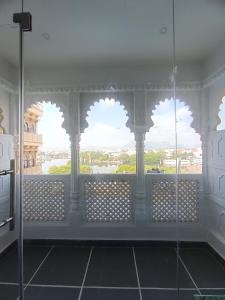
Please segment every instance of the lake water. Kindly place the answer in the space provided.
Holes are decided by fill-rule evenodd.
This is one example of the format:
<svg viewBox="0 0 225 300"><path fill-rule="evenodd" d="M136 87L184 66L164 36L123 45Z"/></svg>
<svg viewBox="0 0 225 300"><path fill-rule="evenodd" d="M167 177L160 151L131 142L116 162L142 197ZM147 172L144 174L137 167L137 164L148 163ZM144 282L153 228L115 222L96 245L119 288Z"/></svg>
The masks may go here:
<svg viewBox="0 0 225 300"><path fill-rule="evenodd" d="M46 161L43 163L42 164L42 170L43 174L48 174L48 171L51 166L61 166L66 164L69 160L70 159L56 159L54 160ZM113 165L110 165L106 166L92 166L92 173L95 174L103 173L108 174L113 173L117 168L117 166Z"/></svg>

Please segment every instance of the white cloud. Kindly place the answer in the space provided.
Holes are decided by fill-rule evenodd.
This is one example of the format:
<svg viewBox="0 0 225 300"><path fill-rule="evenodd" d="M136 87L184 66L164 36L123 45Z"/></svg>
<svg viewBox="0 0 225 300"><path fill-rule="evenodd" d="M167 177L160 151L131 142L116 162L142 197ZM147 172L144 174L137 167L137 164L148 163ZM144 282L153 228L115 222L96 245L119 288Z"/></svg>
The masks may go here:
<svg viewBox="0 0 225 300"><path fill-rule="evenodd" d="M171 101L160 102L162 103L158 106L154 112L152 119L154 123L154 127L151 128L149 133L146 134L146 141L153 142L162 143L162 142L170 144L175 146L175 117L173 105L172 106ZM182 107L180 103L179 104L176 115L177 119L177 133L178 145L181 145L185 147L199 147L201 143L200 141L200 137L191 126L192 121L193 119L189 110L187 106L183 105Z"/></svg>
<svg viewBox="0 0 225 300"><path fill-rule="evenodd" d="M120 148L134 140L134 136L125 125L127 118L125 115L123 110L118 109L117 104L114 99L104 99L99 102L89 113L88 121L90 121L89 126L81 136L81 149L88 148ZM70 148L69 136L62 127L63 119L62 114L56 106L48 103L43 105L44 111L42 120L39 123L39 133L43 135L43 149L49 149L61 150ZM157 107L152 118L154 123L154 125L146 135L146 141L160 143L165 142L174 146L175 140L173 105L172 107L169 100ZM200 140L199 135L195 133L193 128L189 127L193 119L187 106L179 106L177 109L177 121L178 143L188 147L198 147L200 144ZM113 107L112 111L108 110Z"/></svg>
<svg viewBox="0 0 225 300"><path fill-rule="evenodd" d="M54 104L54 106L50 104L47 104L43 105L43 115L41 119L38 124L38 133L42 135L43 142L42 149L43 150L63 150L68 149L70 148L70 144L69 137L64 128L62 128L62 124L64 120L60 111L59 113L59 108L56 108Z"/></svg>
<svg viewBox="0 0 225 300"><path fill-rule="evenodd" d="M119 147L123 146L127 143L128 143L133 139L133 135L131 134L127 128L123 128L122 130L113 126L98 122L99 123L95 123L92 127L88 127L85 131L83 135L81 137L81 148L92 147L98 147L96 148L103 147L107 148L112 147Z"/></svg>

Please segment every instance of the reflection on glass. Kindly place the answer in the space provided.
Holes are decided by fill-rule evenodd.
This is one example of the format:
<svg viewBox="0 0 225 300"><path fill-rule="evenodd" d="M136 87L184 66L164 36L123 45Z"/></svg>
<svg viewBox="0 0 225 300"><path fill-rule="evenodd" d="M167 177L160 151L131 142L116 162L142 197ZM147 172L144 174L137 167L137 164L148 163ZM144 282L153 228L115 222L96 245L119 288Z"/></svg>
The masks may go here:
<svg viewBox="0 0 225 300"><path fill-rule="evenodd" d="M223 210L224 206L221 201L224 166L223 158L224 154L222 147L224 136L224 76L220 77L219 73L225 62L224 51L225 41L221 25L225 23L224 19L225 5L224 1L188 1L175 1L175 11L176 61L178 65L176 80L176 99L180 99L190 112L189 119L189 128L179 125L180 112L179 101L176 101L177 129L177 157L178 161L177 192L177 233L179 240L185 243L180 243L179 254L179 288L190 287L189 291L180 289L180 300L183 296L198 299L206 294L212 297L203 297L203 299L224 299L225 292L224 287L225 283L224 262L225 254ZM184 158L180 157L184 154L187 162L189 154L198 165L198 170L194 165L186 176L181 163ZM195 153L180 153L179 145L185 142L187 149L197 148ZM188 273L189 277L184 280L181 278L184 270ZM210 21L206 22L206 15L210 15ZM196 73L201 72L201 79ZM185 116L183 121L187 120ZM189 14L187 11L194 13Z"/></svg>
<svg viewBox="0 0 225 300"><path fill-rule="evenodd" d="M17 161L17 157L16 152L17 148L18 126L17 122L18 120L17 97L18 91L17 87L18 81L17 77L18 71L18 28L12 24L12 14L18 7L15 5L7 6L5 1L0 3L0 92L0 299L16 300L18 297L18 258L17 245L18 219L16 213L16 187L18 186ZM9 51L12 46L13 50Z"/></svg>
<svg viewBox="0 0 225 300"><path fill-rule="evenodd" d="M24 188L25 300L116 299L192 299L196 296L225 294L225 203L225 78L224 74L225 54L225 2L221 0L192 0L88 1L56 0L40 1L26 0L24 9L31 12L33 17L33 32L25 34L25 113L22 117L24 138ZM18 32L12 23L12 13L21 10L19 1L2 0L0 4L0 248L0 297L4 300L15 300L17 296L17 234L18 215L13 229L11 198L13 194L12 176L6 172L11 170L10 160L16 160L15 192L18 187L18 75ZM130 239L146 247L137 247L135 242L126 243ZM113 247L109 240L113 240L117 246ZM81 245L80 240L89 240ZM104 247L99 247L98 239Z"/></svg>

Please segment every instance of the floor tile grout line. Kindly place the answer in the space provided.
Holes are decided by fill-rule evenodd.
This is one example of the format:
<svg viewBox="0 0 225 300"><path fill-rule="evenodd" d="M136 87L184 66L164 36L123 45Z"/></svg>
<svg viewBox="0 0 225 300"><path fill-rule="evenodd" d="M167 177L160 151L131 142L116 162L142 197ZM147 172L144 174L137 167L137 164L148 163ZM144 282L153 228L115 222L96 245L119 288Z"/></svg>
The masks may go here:
<svg viewBox="0 0 225 300"><path fill-rule="evenodd" d="M18 286L18 283L12 282L0 282L0 285L5 285Z"/></svg>
<svg viewBox="0 0 225 300"><path fill-rule="evenodd" d="M72 289L76 289L74 288L80 289L81 287L81 286L65 285L54 285L48 284L50 285L46 284L29 284L29 287L34 287L49 288L59 288Z"/></svg>
<svg viewBox="0 0 225 300"><path fill-rule="evenodd" d="M85 289L104 289L121 290L139 290L139 289L139 287L124 287L120 286L122 287L116 286L118 287L112 286L85 286ZM145 287L141 288L140 289L144 289L161 290L176 290L176 288L164 288L166 289L160 288L154 288L148 287L144 288ZM195 290L194 288L193 290Z"/></svg>
<svg viewBox="0 0 225 300"><path fill-rule="evenodd" d="M66 285L53 285L33 284L29 284L29 287L33 287L52 288L62 288L75 289L75 288L79 289L82 287L80 286L76 286L70 285L72 286ZM137 290L140 288L136 287L122 287L116 286L118 287L112 286L85 286L85 289L110 289L133 290ZM167 291L167 290L171 291L175 291L178 289L177 288L173 288L165 287L167 288L157 287L143 287L145 286L141 287L141 290L162 290ZM225 290L225 287L211 287L209 288L203 287L198 289L203 290ZM7 285L14 286L18 286L18 283L6 282L0 282L0 285ZM196 291L196 288L179 288L182 291Z"/></svg>
<svg viewBox="0 0 225 300"><path fill-rule="evenodd" d="M84 286L84 285L86 278L89 266L91 259L92 254L94 247L92 247L90 251L86 267L82 282L81 289L80 287L79 295L77 300L80 300L81 298Z"/></svg>
<svg viewBox="0 0 225 300"><path fill-rule="evenodd" d="M225 269L225 264L224 266L222 262L220 262L220 260L215 256L217 255L214 255L211 251L207 249L207 250L211 257L215 259L215 260L223 269L224 271ZM214 248L213 250L215 251Z"/></svg>
<svg viewBox="0 0 225 300"><path fill-rule="evenodd" d="M139 275L138 270L136 258L134 247L132 247L133 256L134 262L136 273L137 280L139 293L140 299L141 300L142 300L142 293L140 285Z"/></svg>
<svg viewBox="0 0 225 300"><path fill-rule="evenodd" d="M225 265L221 262L219 258L217 258L217 255L223 259L223 257L218 253L216 251L212 246L212 250L204 247L203 249L207 251L207 252L220 266L224 269L225 269ZM197 248L198 247L194 248L188 248L191 249L201 249L201 248ZM217 253L215 254L211 252L213 251L211 250L215 251Z"/></svg>
<svg viewBox="0 0 225 300"><path fill-rule="evenodd" d="M104 286L85 286L85 289L103 289L122 290L137 290L140 288L136 287L122 287ZM144 290L154 290L171 291L177 291L177 288L169 288L151 287L142 287L139 289ZM196 288L179 288L180 291L196 291ZM225 290L225 288L201 288L201 290Z"/></svg>
<svg viewBox="0 0 225 300"><path fill-rule="evenodd" d="M36 270L31 277L27 284L25 285L24 290L25 291L30 283L33 279L43 264L49 255L52 251L54 247L55 246L51 246L51 247L40 264ZM19 297L16 299L19 300Z"/></svg>
<svg viewBox="0 0 225 300"><path fill-rule="evenodd" d="M30 284L31 282L34 278L44 263L54 248L54 246L51 246L51 247L47 253L44 258L41 262L40 264L34 273L31 277L27 284L25 285L24 290L25 291Z"/></svg>
<svg viewBox="0 0 225 300"><path fill-rule="evenodd" d="M196 288L196 289L201 296L202 294L195 281L193 277L188 269L186 265L182 259L179 253L178 255L176 251L176 250L175 248L176 256L177 254L179 259L181 262L181 263L186 271L192 282Z"/></svg>

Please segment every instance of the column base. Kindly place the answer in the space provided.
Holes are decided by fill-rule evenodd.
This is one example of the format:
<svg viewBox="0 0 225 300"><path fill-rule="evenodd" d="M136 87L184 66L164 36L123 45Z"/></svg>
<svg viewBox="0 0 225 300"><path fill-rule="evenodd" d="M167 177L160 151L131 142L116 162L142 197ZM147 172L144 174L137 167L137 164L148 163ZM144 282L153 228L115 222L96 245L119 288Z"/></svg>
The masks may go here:
<svg viewBox="0 0 225 300"><path fill-rule="evenodd" d="M77 215L75 216L80 216L80 196L78 192L71 192L70 195L70 205L69 214L73 215L73 216Z"/></svg>
<svg viewBox="0 0 225 300"><path fill-rule="evenodd" d="M135 220L137 224L138 222L138 226L142 226L140 225L146 226L147 220L146 200L146 196L145 193L136 193L135 198Z"/></svg>

